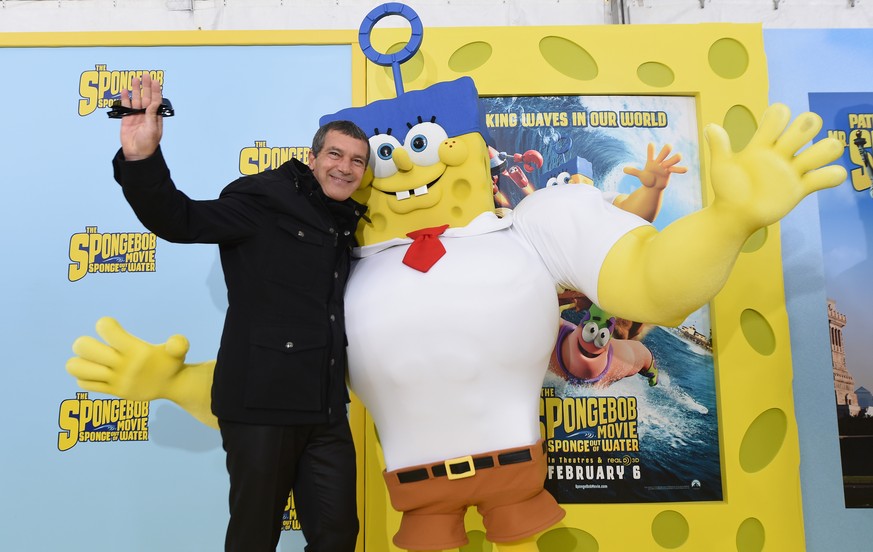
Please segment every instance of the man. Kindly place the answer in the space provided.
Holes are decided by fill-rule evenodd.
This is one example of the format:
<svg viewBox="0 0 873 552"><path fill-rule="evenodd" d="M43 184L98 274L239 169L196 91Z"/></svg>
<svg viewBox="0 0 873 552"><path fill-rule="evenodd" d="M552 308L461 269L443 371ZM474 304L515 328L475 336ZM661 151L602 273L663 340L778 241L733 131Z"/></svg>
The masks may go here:
<svg viewBox="0 0 873 552"><path fill-rule="evenodd" d="M162 100L160 85L146 73L121 94L123 107L146 110L121 119L121 149L113 161L115 177L140 221L162 239L180 243L218 243L228 294L228 308L214 375L211 404L221 432L230 480L230 515L225 544L226 551L274 551L277 545L285 503L292 488L308 552L354 551L358 527L355 496L355 454L347 416L346 360L343 298L355 228L366 208L349 197L360 185L368 163L369 147L366 135L354 124L343 120L321 127L314 138L307 166L293 159L272 171L238 179L224 189L217 200L194 201L175 188L159 148L163 119L156 113Z"/></svg>

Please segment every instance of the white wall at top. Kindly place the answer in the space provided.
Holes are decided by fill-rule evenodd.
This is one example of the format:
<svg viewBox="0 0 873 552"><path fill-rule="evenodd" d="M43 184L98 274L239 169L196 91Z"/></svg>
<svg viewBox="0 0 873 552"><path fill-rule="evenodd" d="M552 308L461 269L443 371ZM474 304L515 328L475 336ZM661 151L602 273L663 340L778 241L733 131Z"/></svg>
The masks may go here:
<svg viewBox="0 0 873 552"><path fill-rule="evenodd" d="M873 0L409 0L403 2L416 10L426 27L544 25L649 24L716 22L761 23L768 28L869 28L873 22ZM0 0L0 32L47 32L80 31L336 29L357 29L368 11L383 2L376 0ZM406 24L399 18L389 16L379 25L393 26Z"/></svg>
<svg viewBox="0 0 873 552"><path fill-rule="evenodd" d="M625 22L633 24L660 24L709 22L762 23L765 28L869 28L873 19L873 0L624 0L625 10Z"/></svg>
<svg viewBox="0 0 873 552"><path fill-rule="evenodd" d="M159 30L357 29L367 12L384 2L377 0L40 0L0 0L0 31ZM611 3L599 0L411 0L402 3L409 5L418 13L426 27L586 24L602 24L608 20ZM401 19L392 17L384 20L386 26L405 24Z"/></svg>

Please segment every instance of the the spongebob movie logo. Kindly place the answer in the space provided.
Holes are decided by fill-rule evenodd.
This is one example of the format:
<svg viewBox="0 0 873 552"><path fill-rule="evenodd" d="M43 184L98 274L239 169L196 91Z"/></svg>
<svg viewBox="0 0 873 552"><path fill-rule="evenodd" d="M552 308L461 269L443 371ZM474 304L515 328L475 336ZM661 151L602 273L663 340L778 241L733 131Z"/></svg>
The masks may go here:
<svg viewBox="0 0 873 552"><path fill-rule="evenodd" d="M85 71L80 75L79 90L81 98L78 103L78 112L81 117L89 115L99 108L110 107L114 101L120 99L120 93L122 89L130 89L133 77L140 78L147 71L151 78L160 83L163 88L164 81L164 70L108 70L105 64L96 64L94 70Z"/></svg>
<svg viewBox="0 0 873 552"><path fill-rule="evenodd" d="M639 439L637 421L638 411L636 397L557 397L554 388L542 388L540 404L540 427L542 436L548 441L548 453L639 452Z"/></svg>
<svg viewBox="0 0 873 552"><path fill-rule="evenodd" d="M296 506L294 500L293 492L289 494L283 514L282 523L282 530L287 531L291 530L296 531L300 531L301 529L300 523L297 517L296 510Z"/></svg>
<svg viewBox="0 0 873 552"><path fill-rule="evenodd" d="M73 234L70 240L69 255L71 262L68 269L68 279L72 282L78 281L89 273L155 272L155 262L157 238L155 234L147 232L141 233L99 233L96 226L86 226L84 233Z"/></svg>
<svg viewBox="0 0 873 552"><path fill-rule="evenodd" d="M58 434L58 449L65 452L80 442L148 441L149 435L148 419L150 402L146 401L135 401L120 399L88 399L88 392L77 392L75 398L62 401L60 406L58 423L61 430Z"/></svg>
<svg viewBox="0 0 873 552"><path fill-rule="evenodd" d="M254 146L243 148L240 153L239 166L240 173L244 175L252 175L276 168L293 158L307 164L310 149L308 146L276 147L269 147L266 141L255 141Z"/></svg>

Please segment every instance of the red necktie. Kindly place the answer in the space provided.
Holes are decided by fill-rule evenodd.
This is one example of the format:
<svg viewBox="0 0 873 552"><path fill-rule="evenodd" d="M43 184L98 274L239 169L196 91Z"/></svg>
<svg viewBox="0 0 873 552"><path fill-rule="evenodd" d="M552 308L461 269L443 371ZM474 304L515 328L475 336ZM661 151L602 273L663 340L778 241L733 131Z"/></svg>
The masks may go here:
<svg viewBox="0 0 873 552"><path fill-rule="evenodd" d="M445 248L438 238L450 225L444 225L437 227L420 229L407 234L407 236L413 239L402 261L404 264L422 272L427 272L446 252Z"/></svg>

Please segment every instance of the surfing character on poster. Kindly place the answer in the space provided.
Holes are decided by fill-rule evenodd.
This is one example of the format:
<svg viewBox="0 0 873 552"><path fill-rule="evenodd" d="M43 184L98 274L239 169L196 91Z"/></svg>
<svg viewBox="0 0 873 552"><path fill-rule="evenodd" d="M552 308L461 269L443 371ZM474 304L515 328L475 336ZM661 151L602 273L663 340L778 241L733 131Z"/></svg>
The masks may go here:
<svg viewBox="0 0 873 552"><path fill-rule="evenodd" d="M593 304L581 311L581 322L577 325L561 318L557 342L549 363L549 371L572 384L600 388L604 388L615 382L628 377L639 375L647 379L650 386L656 386L658 382L658 370L653 353L640 340L614 338L617 322L616 318Z"/></svg>

